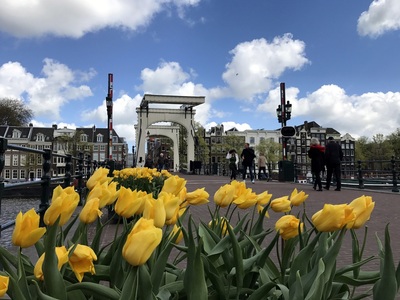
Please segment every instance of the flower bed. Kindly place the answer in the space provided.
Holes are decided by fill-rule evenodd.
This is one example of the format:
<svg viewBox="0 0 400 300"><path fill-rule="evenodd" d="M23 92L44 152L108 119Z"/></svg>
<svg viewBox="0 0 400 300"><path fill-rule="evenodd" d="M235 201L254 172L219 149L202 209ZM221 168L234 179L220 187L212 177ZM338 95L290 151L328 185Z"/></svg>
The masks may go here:
<svg viewBox="0 0 400 300"><path fill-rule="evenodd" d="M289 195L275 199L266 191L257 195L242 182L233 181L219 188L212 198L215 205L209 205L210 197L205 188L187 192L186 181L165 171L159 173L155 169L141 168L129 168L114 172L114 177L108 177L108 169L99 168L87 182L88 191L84 207L76 218L71 218L79 202L78 196L73 189L57 187L53 193L52 202L44 217L46 228L39 228L39 216L32 210L18 214L11 242L21 249L15 256L0 246L0 262L4 269L0 274L0 295L8 294L12 299L111 299L353 299L357 293L359 299L373 295L374 299L394 299L397 292L397 281L388 232L377 256L364 258L363 251L366 240L357 238L357 230L364 228L376 204L367 196L358 197L347 204L325 204L321 210L309 216L306 210L307 194L296 189ZM106 222L101 218L104 208L109 206L114 210L121 225L116 227L114 239L104 246L101 242ZM336 263L345 235L352 236L352 263L339 268ZM194 221L190 208L197 205L208 205L209 220ZM23 253L22 249L35 246L39 260L32 262ZM380 270L364 271L363 266L373 259L381 259ZM266 221L270 214L282 214L272 228ZM94 237L88 237L88 226L96 226ZM374 290L365 289L364 286L373 286Z"/></svg>

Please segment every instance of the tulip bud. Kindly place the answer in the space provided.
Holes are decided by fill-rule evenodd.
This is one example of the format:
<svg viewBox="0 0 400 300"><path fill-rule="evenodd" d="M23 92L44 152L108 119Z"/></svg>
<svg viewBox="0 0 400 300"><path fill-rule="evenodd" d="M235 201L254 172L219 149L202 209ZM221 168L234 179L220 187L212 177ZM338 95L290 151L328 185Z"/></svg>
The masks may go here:
<svg viewBox="0 0 400 300"><path fill-rule="evenodd" d="M317 230L323 232L329 232L338 230L344 227L348 223L355 220L355 215L353 211L353 208L346 204L335 205L329 204L325 204L322 210L315 213L312 217L312 221Z"/></svg>
<svg viewBox="0 0 400 300"><path fill-rule="evenodd" d="M162 230L154 226L154 220L150 219L141 218L136 223L127 237L127 238L122 250L122 254L124 258L127 262L133 266L137 266L142 265L147 262L151 255L155 249L160 243L162 238Z"/></svg>
<svg viewBox="0 0 400 300"><path fill-rule="evenodd" d="M101 217L103 213L99 210L99 199L97 198L92 198L87 201L81 211L79 215L79 217L80 221L86 224L88 224L92 223L96 220Z"/></svg>
<svg viewBox="0 0 400 300"><path fill-rule="evenodd" d="M283 197L278 198L271 201L271 209L275 212L289 212L291 209L291 202L289 201L287 196L283 196Z"/></svg>
<svg viewBox="0 0 400 300"><path fill-rule="evenodd" d="M372 197L363 195L363 196L357 198L352 201L352 202L348 205L353 208L353 211L355 215L355 220L348 223L346 227L350 230L350 228L357 229L361 227L368 221L373 210L376 202L372 202Z"/></svg>
<svg viewBox="0 0 400 300"><path fill-rule="evenodd" d="M276 229L284 240L287 240L296 236L299 234L299 229L302 233L304 224L299 222L301 221L300 220L292 215L284 215L277 221L275 225L275 229Z"/></svg>
<svg viewBox="0 0 400 300"><path fill-rule="evenodd" d="M227 185L222 186L218 189L214 195L214 200L215 204L221 207L226 207L230 204L232 203L234 197L235 187L229 184L225 184Z"/></svg>
<svg viewBox="0 0 400 300"><path fill-rule="evenodd" d="M8 276L4 276L0 275L0 297L3 297L6 293L8 289L9 282L9 278Z"/></svg>
<svg viewBox="0 0 400 300"><path fill-rule="evenodd" d="M79 282L81 282L83 278L85 272L90 272L91 274L95 274L95 270L93 260L97 261L97 256L91 248L87 246L78 244L69 258L69 264L71 268ZM75 246L73 246L68 250L70 251Z"/></svg>
<svg viewBox="0 0 400 300"><path fill-rule="evenodd" d="M16 246L23 248L27 248L33 245L43 236L47 229L39 227L40 216L36 213L33 208L24 214L23 215L21 211L17 216L15 222L15 227L12 236L12 243Z"/></svg>
<svg viewBox="0 0 400 300"><path fill-rule="evenodd" d="M109 169L101 167L97 169L88 180L86 184L87 188L90 190L92 190L95 186L98 183L103 184L103 183L108 181L108 179L107 177L109 173Z"/></svg>
<svg viewBox="0 0 400 300"><path fill-rule="evenodd" d="M65 246L60 246L62 247L55 247L56 257L57 255L58 261L58 270L61 270L61 268L64 264L68 262L68 252ZM39 280L44 280L44 274L43 276L42 266L44 261L45 253L43 253L38 260L34 268L34 273L35 277Z"/></svg>

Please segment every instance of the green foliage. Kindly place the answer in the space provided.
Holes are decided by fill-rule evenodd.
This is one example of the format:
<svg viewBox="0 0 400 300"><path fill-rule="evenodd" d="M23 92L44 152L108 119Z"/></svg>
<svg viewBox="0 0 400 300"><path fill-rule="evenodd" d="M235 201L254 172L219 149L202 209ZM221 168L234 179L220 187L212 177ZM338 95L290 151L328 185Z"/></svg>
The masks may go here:
<svg viewBox="0 0 400 300"><path fill-rule="evenodd" d="M23 101L16 99L4 98L0 100L0 125L19 126L27 126L30 121L32 120L33 116L33 111L26 106Z"/></svg>

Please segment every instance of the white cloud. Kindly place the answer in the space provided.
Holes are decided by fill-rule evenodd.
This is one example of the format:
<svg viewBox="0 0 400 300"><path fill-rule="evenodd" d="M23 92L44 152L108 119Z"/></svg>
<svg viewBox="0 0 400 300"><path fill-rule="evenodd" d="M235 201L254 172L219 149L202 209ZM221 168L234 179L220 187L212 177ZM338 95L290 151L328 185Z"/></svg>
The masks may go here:
<svg viewBox="0 0 400 300"><path fill-rule="evenodd" d="M374 0L370 5L368 11L363 12L359 18L357 27L358 33L362 36L367 36L376 37L381 35L386 32L400 29L400 1L396 0Z"/></svg>
<svg viewBox="0 0 400 300"><path fill-rule="evenodd" d="M92 95L90 87L86 85L79 85L79 80L91 78L95 73L92 69L86 74L80 70L77 75L65 65L51 59L46 58L42 69L43 77L36 77L29 72L17 62L9 62L0 66L0 97L24 99L27 105L33 112L35 117L51 116L56 121L60 119L60 111L64 105L74 100L78 100Z"/></svg>
<svg viewBox="0 0 400 300"><path fill-rule="evenodd" d="M21 37L36 37L43 36L48 34L56 36L65 36L75 38L81 38L85 33L96 31L108 27L120 28L130 30L135 30L150 23L154 16L163 10L175 5L178 10L178 15L184 17L184 11L186 6L196 6L201 0L119 0L109 1L105 0L57 1L49 0L25 1L3 0L0 12L0 30L14 36Z"/></svg>
<svg viewBox="0 0 400 300"><path fill-rule="evenodd" d="M232 96L239 99L251 100L257 95L266 92L270 90L275 80L287 69L299 70L309 62L305 55L305 42L298 40L294 40L291 34L286 34L280 37L276 37L270 42L264 39L258 39L239 44L230 52L233 56L231 62L226 65L226 70L222 76L224 80L230 88Z"/></svg>
<svg viewBox="0 0 400 300"><path fill-rule="evenodd" d="M303 98L298 98L299 90L293 87L286 88L286 99L289 99L292 104L292 118L296 117L309 121L314 121L324 127L331 127L342 133L350 133L356 138L362 136L370 137L379 133L386 135L393 133L400 125L400 93L386 92L388 93L366 93L359 95L347 95L344 89L336 85L323 85L317 90ZM258 110L268 112L274 116L277 105L275 104L279 103L279 87L270 92L265 102L258 106Z"/></svg>

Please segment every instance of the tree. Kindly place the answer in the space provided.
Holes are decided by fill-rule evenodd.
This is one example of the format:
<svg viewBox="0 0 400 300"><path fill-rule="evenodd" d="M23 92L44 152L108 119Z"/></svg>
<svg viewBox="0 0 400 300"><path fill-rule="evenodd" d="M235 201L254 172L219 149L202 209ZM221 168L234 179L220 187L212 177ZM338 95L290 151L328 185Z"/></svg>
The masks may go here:
<svg viewBox="0 0 400 300"><path fill-rule="evenodd" d="M27 108L25 104L21 100L8 98L0 99L0 125L21 126L27 126L33 117L33 112L31 109Z"/></svg>

